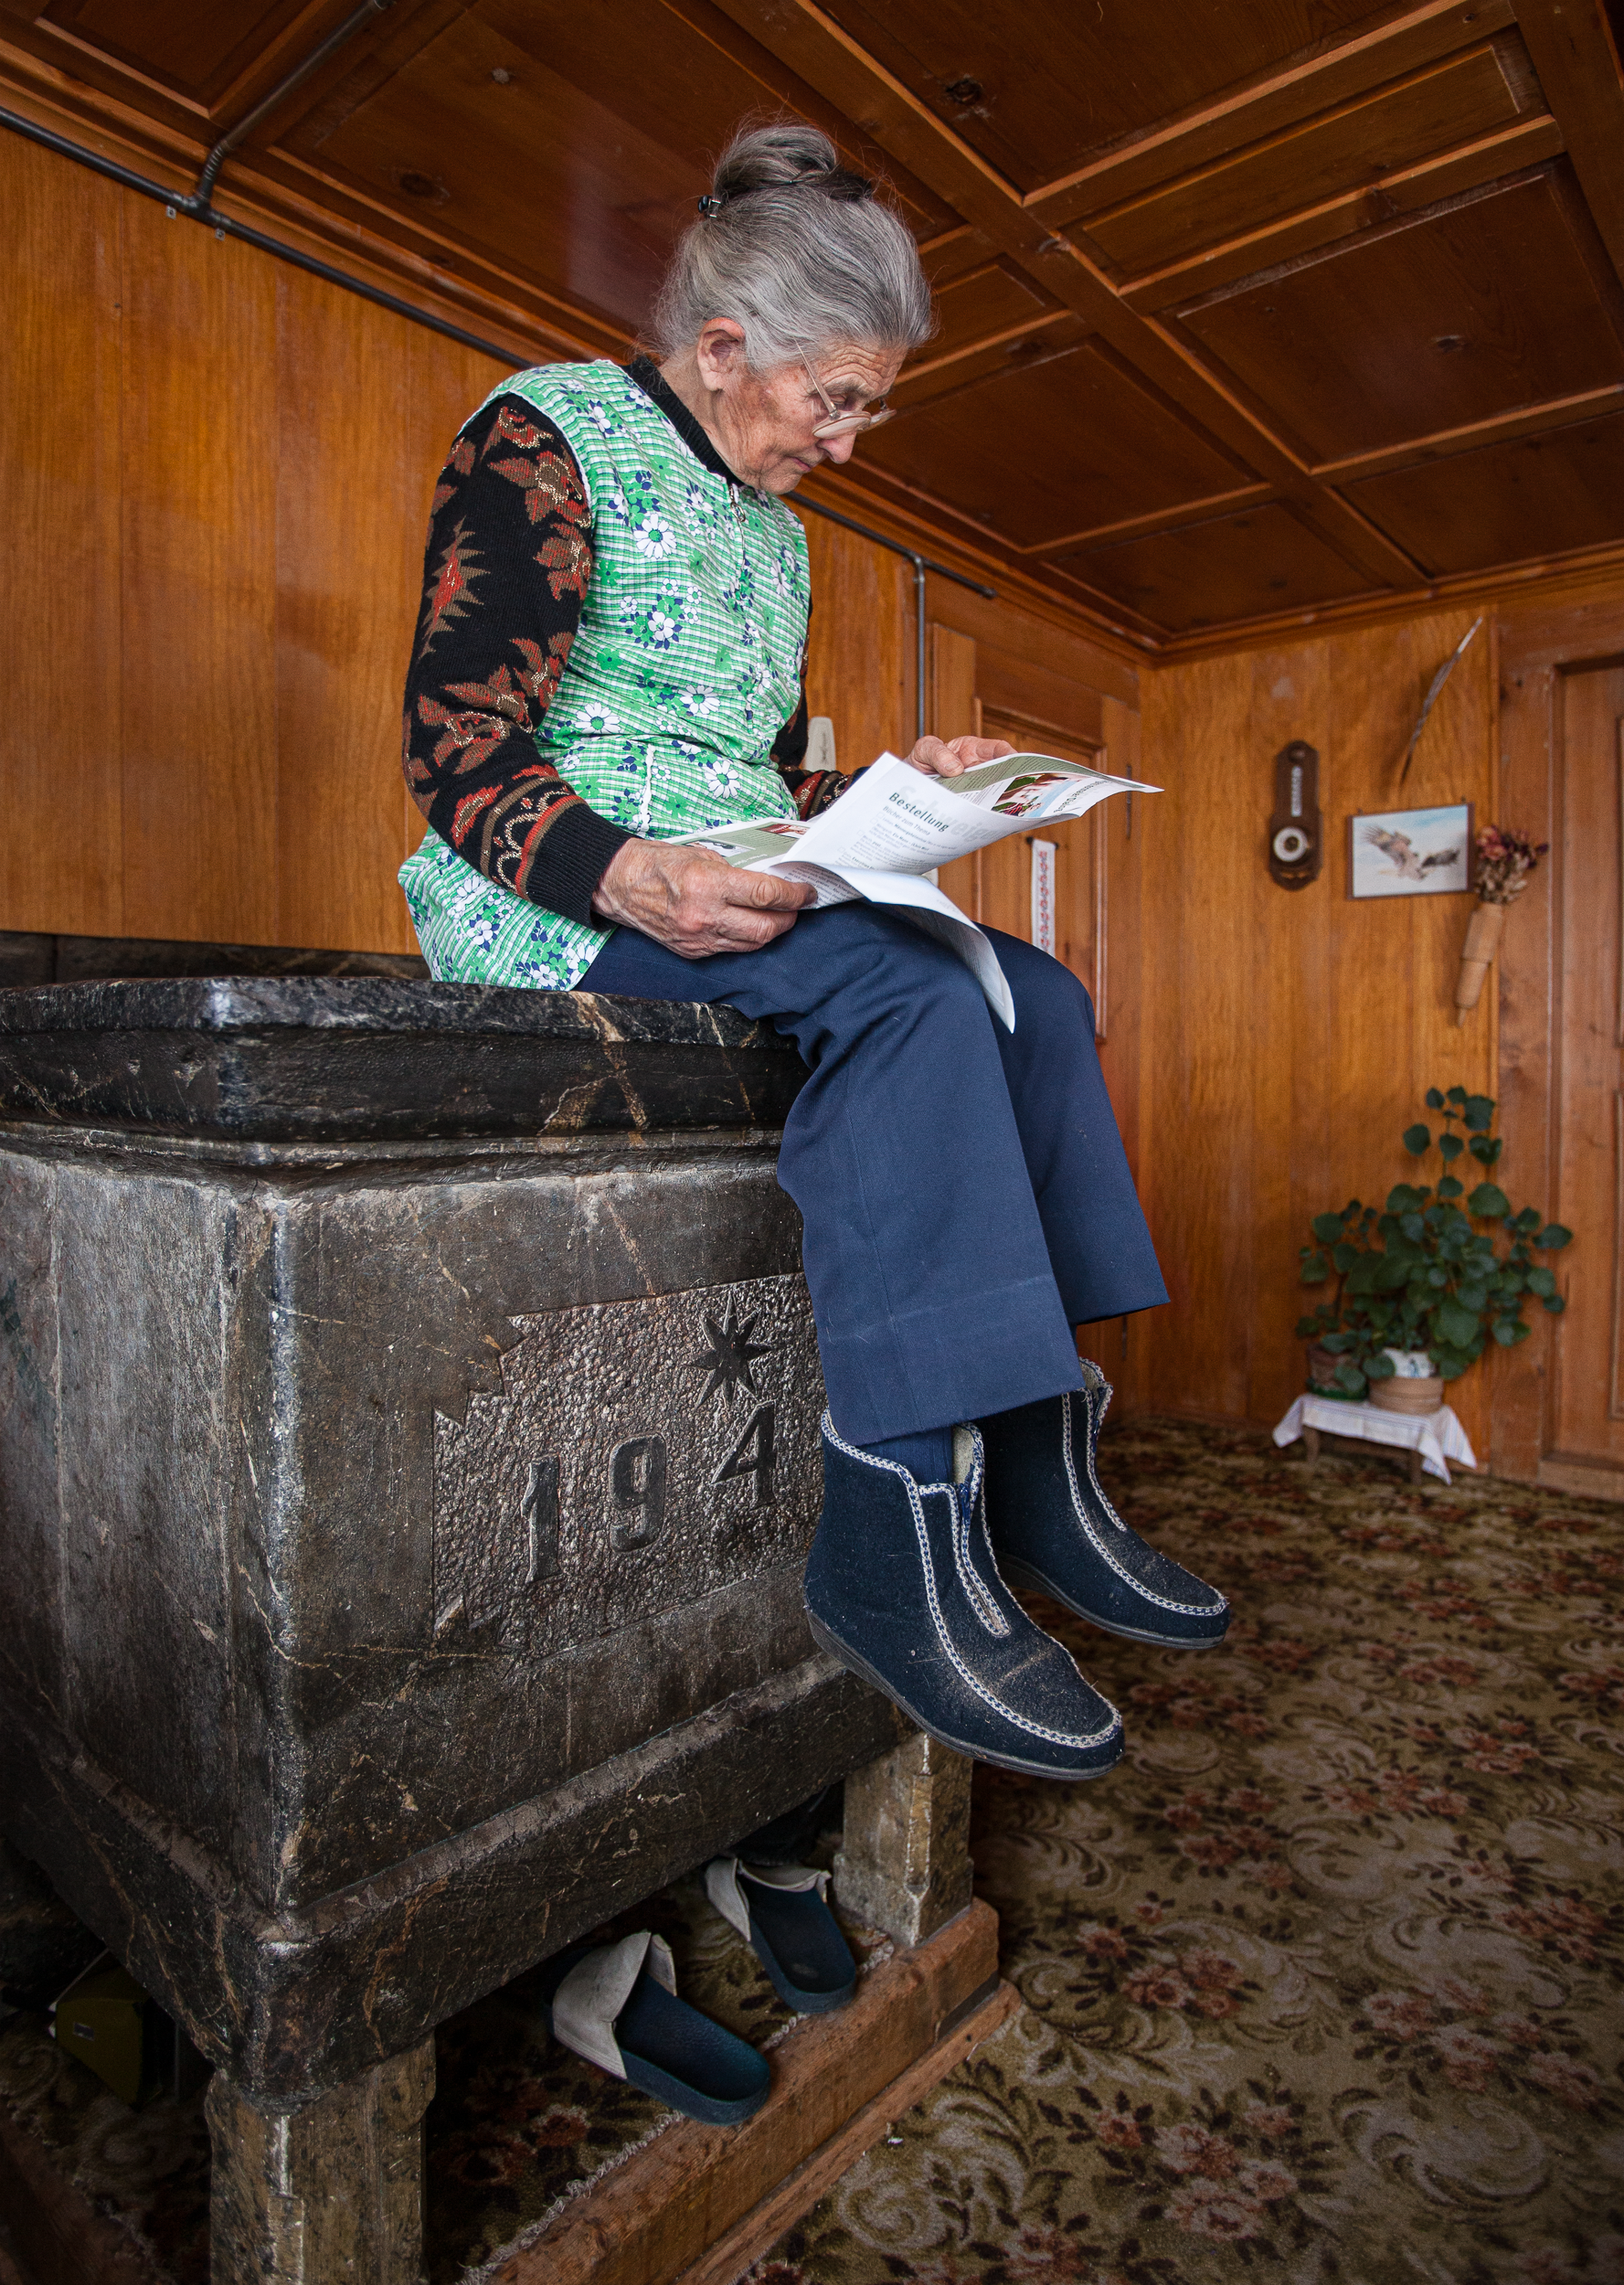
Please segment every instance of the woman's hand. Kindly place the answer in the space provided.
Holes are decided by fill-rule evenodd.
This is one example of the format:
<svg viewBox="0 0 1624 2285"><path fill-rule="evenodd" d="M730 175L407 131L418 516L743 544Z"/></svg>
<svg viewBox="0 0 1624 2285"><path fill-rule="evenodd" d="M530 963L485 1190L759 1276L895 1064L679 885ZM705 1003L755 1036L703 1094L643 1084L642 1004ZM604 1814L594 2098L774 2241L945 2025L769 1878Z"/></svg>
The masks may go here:
<svg viewBox="0 0 1624 2285"><path fill-rule="evenodd" d="M909 765L923 773L950 779L981 763L1013 754L1016 750L1008 741L965 736L948 742L929 735L918 740L906 758Z"/></svg>
<svg viewBox="0 0 1624 2285"><path fill-rule="evenodd" d="M759 949L788 930L815 893L809 884L728 866L711 851L663 842L634 839L622 845L600 880L592 900L594 914L610 923L630 927L687 960L719 952Z"/></svg>

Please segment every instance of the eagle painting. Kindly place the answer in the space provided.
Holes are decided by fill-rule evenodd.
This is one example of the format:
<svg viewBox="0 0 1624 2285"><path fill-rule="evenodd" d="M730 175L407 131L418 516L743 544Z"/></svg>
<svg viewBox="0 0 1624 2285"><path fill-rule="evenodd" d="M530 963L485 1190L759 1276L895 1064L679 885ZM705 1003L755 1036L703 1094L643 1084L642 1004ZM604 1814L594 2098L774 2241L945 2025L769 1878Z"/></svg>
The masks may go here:
<svg viewBox="0 0 1624 2285"><path fill-rule="evenodd" d="M1436 850L1420 856L1407 834L1372 824L1364 828L1364 840L1378 848L1388 860L1391 871L1403 879L1420 883L1430 872L1456 866L1459 856L1459 847Z"/></svg>

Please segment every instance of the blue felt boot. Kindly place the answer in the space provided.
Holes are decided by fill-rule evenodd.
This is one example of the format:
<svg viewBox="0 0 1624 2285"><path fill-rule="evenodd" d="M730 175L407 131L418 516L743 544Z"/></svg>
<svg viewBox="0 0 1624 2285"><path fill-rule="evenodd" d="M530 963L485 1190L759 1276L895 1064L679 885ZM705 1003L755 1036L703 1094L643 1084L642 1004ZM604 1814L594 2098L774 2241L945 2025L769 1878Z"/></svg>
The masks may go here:
<svg viewBox="0 0 1624 2285"><path fill-rule="evenodd" d="M1085 1389L1003 1412L982 1423L986 1458L988 1525L998 1564L1013 1587L1050 1597L1106 1631L1164 1647L1206 1648L1224 1638L1230 1610L1224 1597L1151 1546L1121 1520L1101 1487L1096 1469L1098 1440L1112 1391L1099 1368L1084 1358Z"/></svg>
<svg viewBox="0 0 1624 2285"><path fill-rule="evenodd" d="M972 1429L954 1431L957 1483L919 1483L906 1467L861 1451L838 1436L827 1413L823 1419L824 1504L806 1572L806 1602L812 1631L821 1645L894 1701L918 1727L950 1748L980 1760L1035 1776L1076 1780L1102 1773L1121 1759L1124 1737L1119 1714L1081 1676L1068 1653L1028 1619L999 1575L986 1535L981 1439Z"/></svg>

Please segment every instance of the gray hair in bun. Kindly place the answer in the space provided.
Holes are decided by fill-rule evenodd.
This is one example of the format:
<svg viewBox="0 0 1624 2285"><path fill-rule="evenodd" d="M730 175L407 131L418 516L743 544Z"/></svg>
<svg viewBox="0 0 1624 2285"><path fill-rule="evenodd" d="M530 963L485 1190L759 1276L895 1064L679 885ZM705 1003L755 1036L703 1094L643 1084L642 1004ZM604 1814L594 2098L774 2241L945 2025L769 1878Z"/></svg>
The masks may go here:
<svg viewBox="0 0 1624 2285"><path fill-rule="evenodd" d="M736 132L717 166L710 194L676 249L656 301L653 327L662 356L674 356L690 347L709 320L730 316L744 326L750 368L759 372L851 341L910 350L935 331L930 294L912 235L896 212L875 197L873 184L844 168L830 138L805 122L787 121Z"/></svg>

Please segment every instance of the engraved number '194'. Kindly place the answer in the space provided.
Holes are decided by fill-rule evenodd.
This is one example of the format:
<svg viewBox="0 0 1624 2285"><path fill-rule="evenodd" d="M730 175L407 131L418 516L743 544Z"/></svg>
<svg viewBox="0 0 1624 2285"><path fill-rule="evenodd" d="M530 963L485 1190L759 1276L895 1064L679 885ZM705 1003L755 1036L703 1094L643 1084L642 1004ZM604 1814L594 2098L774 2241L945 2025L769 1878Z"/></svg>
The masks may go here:
<svg viewBox="0 0 1624 2285"><path fill-rule="evenodd" d="M664 1518L666 1472L666 1445L661 1437L632 1440L615 1446L610 1460L610 1492L614 1513L610 1520L610 1545L619 1553L650 1546L659 1536Z"/></svg>
<svg viewBox="0 0 1624 2285"><path fill-rule="evenodd" d="M718 1469L713 1481L717 1486L728 1481L748 1476L753 1478L753 1500L758 1508L771 1504L775 1459L775 1407L768 1403L758 1407L748 1421L744 1430Z"/></svg>

